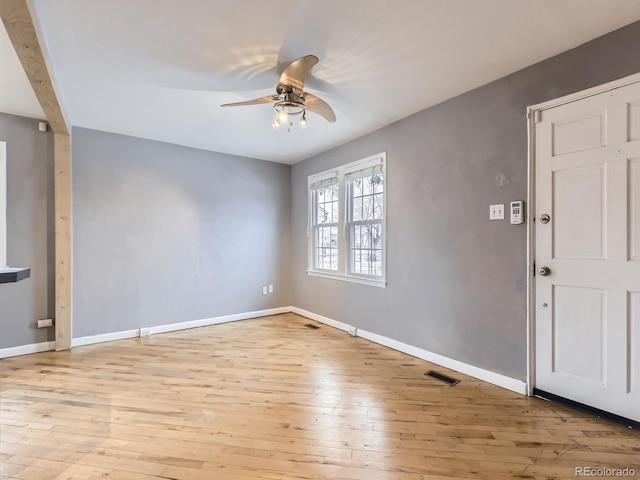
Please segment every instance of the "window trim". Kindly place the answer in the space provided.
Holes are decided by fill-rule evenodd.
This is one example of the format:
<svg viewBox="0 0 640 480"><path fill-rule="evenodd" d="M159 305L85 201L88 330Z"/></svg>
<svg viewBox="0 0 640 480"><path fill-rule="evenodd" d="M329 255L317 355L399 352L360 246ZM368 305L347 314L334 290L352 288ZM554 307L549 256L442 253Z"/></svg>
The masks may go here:
<svg viewBox="0 0 640 480"><path fill-rule="evenodd" d="M329 170L327 170L308 176L307 237L307 275L372 286L386 288L386 260L387 230L386 226L387 210L387 172L386 152L382 152ZM351 224L348 220L348 211L346 175L361 171L381 165L385 184L383 191L382 246L382 276L380 277L351 273L351 234L349 230ZM332 271L314 268L315 240L315 232L313 220L315 214L313 210L315 205L312 186L333 178L337 178L339 200L338 227L338 271Z"/></svg>
<svg viewBox="0 0 640 480"><path fill-rule="evenodd" d="M0 141L0 268L7 267L7 172L6 149L6 141Z"/></svg>

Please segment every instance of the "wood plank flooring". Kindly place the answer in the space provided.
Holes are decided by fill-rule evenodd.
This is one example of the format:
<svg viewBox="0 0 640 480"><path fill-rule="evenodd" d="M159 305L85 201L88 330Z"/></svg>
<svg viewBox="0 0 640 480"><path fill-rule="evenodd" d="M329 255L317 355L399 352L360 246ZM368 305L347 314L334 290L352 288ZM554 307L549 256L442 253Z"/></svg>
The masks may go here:
<svg viewBox="0 0 640 480"><path fill-rule="evenodd" d="M534 399L525 397L324 326L316 331L303 326L311 321L292 313L165 334L0 360L0 475L2 479L55 480L244 480L322 479L401 480L452 479L575 479L577 467L604 468L633 468L640 479L640 434ZM463 380L454 388L423 375L430 368Z"/></svg>

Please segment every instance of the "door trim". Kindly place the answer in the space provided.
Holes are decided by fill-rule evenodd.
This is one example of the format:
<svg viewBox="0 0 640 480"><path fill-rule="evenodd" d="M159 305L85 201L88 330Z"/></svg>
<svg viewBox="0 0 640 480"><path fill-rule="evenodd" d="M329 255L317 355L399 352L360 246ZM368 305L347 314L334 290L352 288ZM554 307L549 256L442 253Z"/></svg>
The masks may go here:
<svg viewBox="0 0 640 480"><path fill-rule="evenodd" d="M528 204L527 227L527 302L526 306L527 326L527 366L526 389L528 396L533 396L535 387L535 292L536 288L534 272L535 256L535 164L535 130L536 120L540 115L542 111L577 101L609 91L640 82L640 72L610 82L534 105L528 106L526 110L527 122L528 160L527 164L528 184L527 200Z"/></svg>

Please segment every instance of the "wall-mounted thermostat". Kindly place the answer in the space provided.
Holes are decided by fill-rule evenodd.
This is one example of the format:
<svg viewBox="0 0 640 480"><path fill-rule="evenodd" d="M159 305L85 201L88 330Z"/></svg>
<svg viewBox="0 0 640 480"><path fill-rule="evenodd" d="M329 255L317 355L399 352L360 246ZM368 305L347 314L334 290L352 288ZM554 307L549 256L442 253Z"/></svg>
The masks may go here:
<svg viewBox="0 0 640 480"><path fill-rule="evenodd" d="M524 201L514 201L510 203L510 224L520 224L524 223Z"/></svg>

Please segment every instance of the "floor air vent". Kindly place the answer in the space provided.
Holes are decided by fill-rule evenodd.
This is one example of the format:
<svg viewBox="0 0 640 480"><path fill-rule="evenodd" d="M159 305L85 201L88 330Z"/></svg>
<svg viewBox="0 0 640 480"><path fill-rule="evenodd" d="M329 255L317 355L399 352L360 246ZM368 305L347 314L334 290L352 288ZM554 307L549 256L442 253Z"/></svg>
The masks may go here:
<svg viewBox="0 0 640 480"><path fill-rule="evenodd" d="M447 375L430 370L423 375L434 378L447 384L451 386L458 384L461 381Z"/></svg>
<svg viewBox="0 0 640 480"><path fill-rule="evenodd" d="M319 329L320 327L316 325L312 324L306 324L305 327L312 329Z"/></svg>

